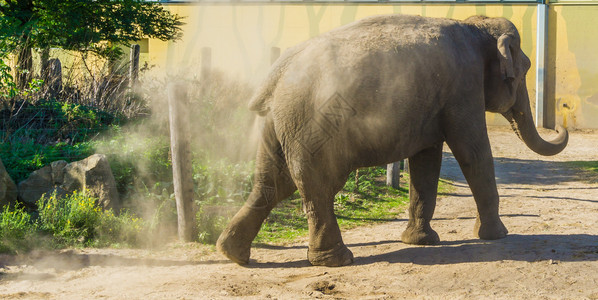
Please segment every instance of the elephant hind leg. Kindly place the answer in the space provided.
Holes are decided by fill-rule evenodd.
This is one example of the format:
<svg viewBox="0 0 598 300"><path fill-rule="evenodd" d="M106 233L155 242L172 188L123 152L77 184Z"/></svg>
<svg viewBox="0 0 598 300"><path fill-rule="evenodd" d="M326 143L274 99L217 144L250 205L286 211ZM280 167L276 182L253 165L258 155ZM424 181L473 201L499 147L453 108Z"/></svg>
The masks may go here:
<svg viewBox="0 0 598 300"><path fill-rule="evenodd" d="M302 170L299 174L295 174L303 201L308 221L309 235L309 239L308 252L307 256L310 263L315 266L326 266L331 267L342 266L350 264L354 261L354 257L352 253L343 242L340 230L334 212L334 196L342 187L347 177L339 174L330 168L324 167L324 163L313 163L309 166L292 167L293 170Z"/></svg>
<svg viewBox="0 0 598 300"><path fill-rule="evenodd" d="M263 134L263 138L258 148L254 178L254 183L251 193L243 206L235 215L221 234L216 244L217 249L233 261L242 265L249 262L251 244L258 233L263 222L277 203L291 195L297 189L290 176L288 169L280 144L275 136L271 120L266 122Z"/></svg>
<svg viewBox="0 0 598 300"><path fill-rule="evenodd" d="M402 236L402 242L409 244L415 244L422 245L437 244L439 241L439 235L431 228L430 223L435 209L439 176L441 166L442 152L442 143L433 147L424 150L409 158L410 184L409 194L410 198L409 217L408 225Z"/></svg>
<svg viewBox="0 0 598 300"><path fill-rule="evenodd" d="M315 266L325 266L334 267L347 265L353 263L354 259L352 252L346 246L343 242L340 230L334 212L333 206L335 193L312 194L311 192L306 192L304 198L308 221L309 233L308 259L311 264Z"/></svg>

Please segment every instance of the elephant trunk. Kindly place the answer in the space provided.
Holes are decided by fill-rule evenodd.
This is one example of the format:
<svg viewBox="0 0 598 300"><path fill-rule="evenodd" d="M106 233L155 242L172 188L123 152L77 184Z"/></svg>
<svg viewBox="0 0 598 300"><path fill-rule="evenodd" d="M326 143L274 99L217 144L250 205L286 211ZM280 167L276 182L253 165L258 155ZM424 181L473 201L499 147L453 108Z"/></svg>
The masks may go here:
<svg viewBox="0 0 598 300"><path fill-rule="evenodd" d="M510 122L513 129L518 135L521 140L533 151L541 155L548 156L560 153L566 146L568 142L568 131L560 125L555 126L558 136L551 141L547 141L540 137L533 120L529 103L529 98L524 84L519 87L517 100L515 104L510 110L502 115Z"/></svg>

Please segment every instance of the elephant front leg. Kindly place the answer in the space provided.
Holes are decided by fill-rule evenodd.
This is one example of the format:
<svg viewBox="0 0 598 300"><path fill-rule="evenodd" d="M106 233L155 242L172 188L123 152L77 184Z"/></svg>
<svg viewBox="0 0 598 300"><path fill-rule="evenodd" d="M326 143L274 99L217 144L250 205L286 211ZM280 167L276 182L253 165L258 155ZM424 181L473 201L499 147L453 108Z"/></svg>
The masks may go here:
<svg viewBox="0 0 598 300"><path fill-rule="evenodd" d="M476 223L474 227L474 234L481 239L490 240L499 239L505 237L508 231L502 222L499 216L499 198L496 184L493 160L489 141L485 128L481 133L470 135L467 140L459 141L447 142L451 148L455 157L459 163L462 171L469 185L476 203L478 212Z"/></svg>
<svg viewBox="0 0 598 300"><path fill-rule="evenodd" d="M439 242L439 235L431 228L430 223L435 209L439 176L441 164L442 152L442 143L433 147L424 150L409 158L410 185L409 194L410 198L409 217L408 225L402 236L402 242L409 244L413 244L424 245L435 244Z"/></svg>

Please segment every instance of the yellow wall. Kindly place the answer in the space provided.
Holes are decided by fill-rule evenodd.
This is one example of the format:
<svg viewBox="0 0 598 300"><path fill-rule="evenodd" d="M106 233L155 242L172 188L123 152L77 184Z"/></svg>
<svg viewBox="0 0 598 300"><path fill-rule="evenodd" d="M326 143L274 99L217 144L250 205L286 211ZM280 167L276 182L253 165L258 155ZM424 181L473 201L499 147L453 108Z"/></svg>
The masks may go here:
<svg viewBox="0 0 598 300"><path fill-rule="evenodd" d="M464 19L473 15L483 15L509 18L518 28L522 38L522 49L530 58L533 64L527 78L531 100L535 99L535 78L536 30L536 5L491 5L397 4L357 4L353 3L331 4L304 3L296 4L228 4L174 4L164 6L170 11L186 17L183 38L175 43L150 40L148 59L150 65L156 65L154 71L169 75L184 74L199 74L199 67L201 63L201 47L208 47L212 48L212 67L226 72L236 78L256 84L264 78L270 65L270 47L278 47L284 49L339 26L370 15L399 13L435 17L445 17L457 19ZM488 113L489 124L506 124L503 118Z"/></svg>
<svg viewBox="0 0 598 300"><path fill-rule="evenodd" d="M548 99L554 99L551 104L550 111L557 124L561 124L569 128L598 128L598 5L553 5L550 10L549 45L547 72Z"/></svg>

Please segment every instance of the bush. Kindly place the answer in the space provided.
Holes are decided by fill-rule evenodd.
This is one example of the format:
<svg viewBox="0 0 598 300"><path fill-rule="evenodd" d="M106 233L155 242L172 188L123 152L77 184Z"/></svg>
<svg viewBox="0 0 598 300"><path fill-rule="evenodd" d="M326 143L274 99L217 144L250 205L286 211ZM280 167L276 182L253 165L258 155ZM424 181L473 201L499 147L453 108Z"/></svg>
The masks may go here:
<svg viewBox="0 0 598 300"><path fill-rule="evenodd" d="M220 234L224 229L231 217L230 215L226 216L224 212L218 211L214 211L212 208L214 207L201 207L196 216L197 227L198 235L198 242L206 244L215 244Z"/></svg>
<svg viewBox="0 0 598 300"><path fill-rule="evenodd" d="M22 250L27 251L33 248L36 244L36 238L35 234L38 226L32 221L31 215L26 212L23 207L18 207L11 209L7 204L0 212L0 253L15 253Z"/></svg>
<svg viewBox="0 0 598 300"><path fill-rule="evenodd" d="M123 130L119 127L115 127L106 139L94 141L90 146L98 153L102 153L106 155L114 175L119 193L124 199L129 198L144 194L148 188L153 192L152 188L156 183L167 182L172 182L172 176L171 163L169 157L169 141L167 136L147 136L135 132L135 128L130 128L127 130ZM160 188L156 193L162 193Z"/></svg>
<svg viewBox="0 0 598 300"><path fill-rule="evenodd" d="M206 157L200 158L196 152L193 164L193 177L195 188L195 196L199 205L203 205L207 204L212 205L216 204L223 205L241 205L248 196L251 190L253 174L253 162L243 163L233 163L225 159L211 160Z"/></svg>
<svg viewBox="0 0 598 300"><path fill-rule="evenodd" d="M81 143L73 145L62 143L58 143L51 145L38 144L32 141L23 143L17 142L12 142L0 144L0 158L5 166L6 170L13 180L17 183L27 178L30 173L47 165L54 161L60 160L75 161L88 157L94 153L90 143Z"/></svg>
<svg viewBox="0 0 598 300"><path fill-rule="evenodd" d="M56 193L43 197L38 201L39 223L40 229L52 235L59 246L104 246L117 243L136 244L138 235L141 231L143 225L141 220L127 213L115 216L111 210L103 211L97 204L97 199L80 192L73 192L73 194L62 197L57 197Z"/></svg>
<svg viewBox="0 0 598 300"><path fill-rule="evenodd" d="M62 103L54 100L50 101L41 100L33 104L24 100L18 100L0 110L0 158L3 162L10 176L17 182L24 180L32 172L47 165L56 160L65 160L69 162L82 159L94 153L93 148L94 143L89 141L95 137L120 123L120 119L114 116L91 107L74 104Z"/></svg>
<svg viewBox="0 0 598 300"><path fill-rule="evenodd" d="M42 197L38 202L39 221L40 221L41 229L50 233L62 244L69 245L84 244L93 238L95 234L95 228L98 224L102 213L100 208L95 203L95 199L86 195L84 193L72 192L74 194L60 198L54 193L49 196Z"/></svg>
<svg viewBox="0 0 598 300"><path fill-rule="evenodd" d="M124 212L117 216L110 210L103 212L99 220L99 223L96 227L96 239L89 245L102 247L105 246L135 246L141 244L140 236L146 227L143 220L128 212Z"/></svg>

